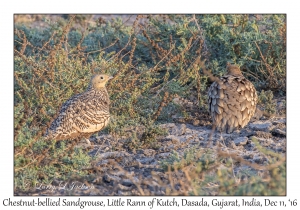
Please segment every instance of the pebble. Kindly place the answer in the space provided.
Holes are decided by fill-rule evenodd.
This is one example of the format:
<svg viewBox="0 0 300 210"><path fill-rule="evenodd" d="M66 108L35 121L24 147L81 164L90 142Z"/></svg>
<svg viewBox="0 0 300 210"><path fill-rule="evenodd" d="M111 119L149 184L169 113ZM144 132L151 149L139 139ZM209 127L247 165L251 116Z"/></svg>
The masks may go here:
<svg viewBox="0 0 300 210"><path fill-rule="evenodd" d="M258 131L255 132L255 136L256 136L260 138L272 138L272 134L268 132Z"/></svg>
<svg viewBox="0 0 300 210"><path fill-rule="evenodd" d="M110 183L111 182L115 181L119 181L122 179L120 177L108 174L105 174L103 177L103 178L105 181Z"/></svg>
<svg viewBox="0 0 300 210"><path fill-rule="evenodd" d="M146 157L148 158L137 159L137 161L143 164L149 164L154 161L154 158L150 157Z"/></svg>
<svg viewBox="0 0 300 210"><path fill-rule="evenodd" d="M272 132L276 134L278 134L282 136L286 136L286 132L281 130L282 129L274 129Z"/></svg>
<svg viewBox="0 0 300 210"><path fill-rule="evenodd" d="M286 123L286 119L280 119L272 122L274 123L272 124L276 125L282 123L286 124L284 123Z"/></svg>
<svg viewBox="0 0 300 210"><path fill-rule="evenodd" d="M255 163L262 164L264 160L264 158L258 155L255 155L253 158L253 160Z"/></svg>
<svg viewBox="0 0 300 210"><path fill-rule="evenodd" d="M133 184L133 182L129 179L124 179L121 184L124 186L131 187Z"/></svg>
<svg viewBox="0 0 300 210"><path fill-rule="evenodd" d="M120 184L118 184L118 188L121 190L128 191L132 190L132 184L131 186L127 186Z"/></svg>
<svg viewBox="0 0 300 210"><path fill-rule="evenodd" d="M194 120L193 123L194 126L198 126L200 123L200 121L198 120Z"/></svg>
<svg viewBox="0 0 300 210"><path fill-rule="evenodd" d="M169 135L165 137L165 140L170 141L172 141L173 144L179 144L180 142L180 138L174 135Z"/></svg>
<svg viewBox="0 0 300 210"><path fill-rule="evenodd" d="M156 156L160 158L165 158L171 155L171 153L169 152L165 153L161 153Z"/></svg>
<svg viewBox="0 0 300 210"><path fill-rule="evenodd" d="M118 195L125 196L129 196L133 194L129 191L126 191L124 192L120 190L118 190Z"/></svg>
<svg viewBox="0 0 300 210"><path fill-rule="evenodd" d="M151 149L145 149L143 152L145 156L151 156L155 155L156 151L155 153L155 150Z"/></svg>
<svg viewBox="0 0 300 210"><path fill-rule="evenodd" d="M257 121L249 124L250 129L262 131L269 131L271 130L273 126L271 122L269 121Z"/></svg>
<svg viewBox="0 0 300 210"><path fill-rule="evenodd" d="M169 128L169 133L172 135L178 135L176 136L184 135L186 131L186 125L184 124L180 124L177 126L173 123L168 123L167 126L163 126Z"/></svg>
<svg viewBox="0 0 300 210"><path fill-rule="evenodd" d="M178 131L178 135L182 135L186 133L186 125L184 124L180 124L179 127Z"/></svg>

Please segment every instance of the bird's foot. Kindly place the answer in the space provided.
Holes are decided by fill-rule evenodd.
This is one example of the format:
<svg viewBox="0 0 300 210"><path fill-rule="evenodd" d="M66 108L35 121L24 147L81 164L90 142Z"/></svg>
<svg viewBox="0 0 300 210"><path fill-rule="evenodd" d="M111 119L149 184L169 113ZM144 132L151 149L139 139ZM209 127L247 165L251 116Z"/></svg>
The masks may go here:
<svg viewBox="0 0 300 210"><path fill-rule="evenodd" d="M91 143L89 139L85 138L85 140L88 146L91 146Z"/></svg>
<svg viewBox="0 0 300 210"><path fill-rule="evenodd" d="M86 144L84 145L85 149L90 150L88 149L93 149L94 147L93 143L92 145L89 139L87 138L85 138Z"/></svg>

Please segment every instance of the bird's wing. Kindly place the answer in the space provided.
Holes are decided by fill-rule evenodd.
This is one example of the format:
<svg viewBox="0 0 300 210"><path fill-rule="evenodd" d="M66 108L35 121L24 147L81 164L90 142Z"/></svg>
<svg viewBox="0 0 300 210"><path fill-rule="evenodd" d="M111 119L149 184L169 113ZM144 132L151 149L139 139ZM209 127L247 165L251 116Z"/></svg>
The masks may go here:
<svg viewBox="0 0 300 210"><path fill-rule="evenodd" d="M108 96L106 92L96 92L84 96L78 97L80 98L77 100L81 102L76 104L81 105L81 107L78 106L74 107L76 112L76 113L72 118L72 119L74 123L73 127L81 132L93 132L101 130L102 128L106 126L108 122L110 117L109 112L109 101Z"/></svg>
<svg viewBox="0 0 300 210"><path fill-rule="evenodd" d="M232 132L233 129L239 126L244 127L249 121L255 112L257 100L257 96L256 91L252 83L243 77L227 76L221 78L221 80L214 82L209 89L208 93L209 111L211 115L216 126L223 130L228 128L228 132Z"/></svg>
<svg viewBox="0 0 300 210"><path fill-rule="evenodd" d="M255 113L257 101L258 99L256 91L254 85L249 81L245 79L240 83L238 90L238 91L240 94L239 102L240 102L241 107L240 112L241 110L242 120L241 127L243 127L249 122L251 118ZM241 85L241 89L240 87Z"/></svg>
<svg viewBox="0 0 300 210"><path fill-rule="evenodd" d="M226 113L228 110L227 104L224 104L224 100L225 94L224 90L226 87L224 81L220 80L216 81L210 86L210 87L208 91L208 99L209 111L212 117L213 121L216 126L219 126L223 117L223 115L226 115Z"/></svg>
<svg viewBox="0 0 300 210"><path fill-rule="evenodd" d="M61 108L59 112L58 117L54 120L49 129L53 135L63 139L67 138L71 136L76 136L76 134L85 133L90 133L98 131L108 124L109 116L109 110L108 108L109 104L105 101L105 97L102 97L102 94L98 94L94 91L88 91L81 94L73 96L64 103Z"/></svg>
<svg viewBox="0 0 300 210"><path fill-rule="evenodd" d="M75 113L74 112L76 106L81 107L80 103L81 93L70 98L65 102L64 102L59 111L58 115L51 124L48 130L47 129L46 137L50 137L56 139L64 139L76 134L77 130L73 128L72 117L73 117Z"/></svg>

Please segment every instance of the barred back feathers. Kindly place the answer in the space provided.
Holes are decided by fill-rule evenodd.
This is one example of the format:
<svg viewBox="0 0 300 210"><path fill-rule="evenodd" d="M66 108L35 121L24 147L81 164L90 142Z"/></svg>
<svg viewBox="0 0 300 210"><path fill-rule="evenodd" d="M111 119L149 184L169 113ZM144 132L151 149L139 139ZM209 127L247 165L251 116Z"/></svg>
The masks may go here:
<svg viewBox="0 0 300 210"><path fill-rule="evenodd" d="M216 81L211 85L208 91L208 99L209 111L213 121L213 124L221 131L225 131L230 134L234 129L242 128L247 125L251 118L254 114L256 109L257 99L257 94L254 85L243 76L238 66L227 64L227 74Z"/></svg>
<svg viewBox="0 0 300 210"><path fill-rule="evenodd" d="M92 134L104 128L108 124L110 119L109 106L110 103L108 94L105 85L111 77L107 75L102 74L100 75L94 75L91 79L88 87L86 91L72 97L65 102L62 106L59 112L58 116L52 123L48 129L45 135L47 139L51 138L56 140L73 139L79 137L88 137Z"/></svg>

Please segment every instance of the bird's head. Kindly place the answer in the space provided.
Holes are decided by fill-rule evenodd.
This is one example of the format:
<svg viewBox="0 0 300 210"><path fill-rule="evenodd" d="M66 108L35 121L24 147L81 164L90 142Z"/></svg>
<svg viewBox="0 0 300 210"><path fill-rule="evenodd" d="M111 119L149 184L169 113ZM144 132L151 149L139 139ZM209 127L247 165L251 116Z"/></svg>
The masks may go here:
<svg viewBox="0 0 300 210"><path fill-rule="evenodd" d="M100 89L104 88L108 80L109 80L114 77L104 74L97 74L92 77L90 82L90 86L96 89Z"/></svg>
<svg viewBox="0 0 300 210"><path fill-rule="evenodd" d="M227 65L227 74L230 75L239 76L243 76L241 71L239 67L240 66L234 65L233 65L228 62Z"/></svg>

